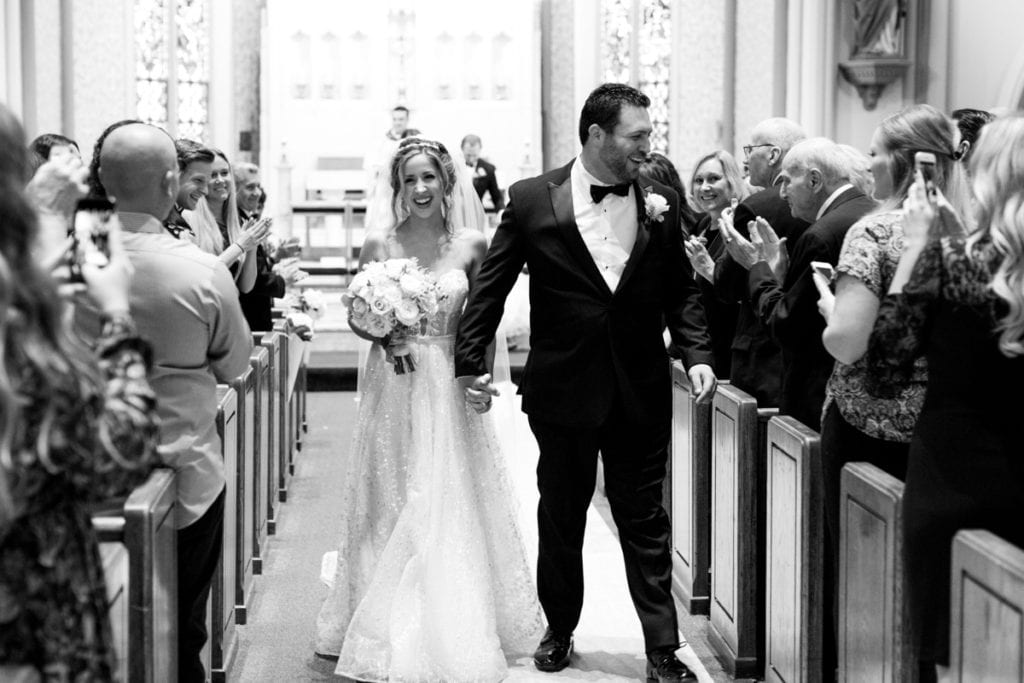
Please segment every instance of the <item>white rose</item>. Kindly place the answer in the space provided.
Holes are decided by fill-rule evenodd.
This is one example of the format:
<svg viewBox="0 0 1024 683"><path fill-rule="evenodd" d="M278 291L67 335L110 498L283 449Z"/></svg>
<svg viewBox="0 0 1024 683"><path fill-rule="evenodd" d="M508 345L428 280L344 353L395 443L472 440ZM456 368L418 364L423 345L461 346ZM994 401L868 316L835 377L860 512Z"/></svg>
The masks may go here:
<svg viewBox="0 0 1024 683"><path fill-rule="evenodd" d="M412 300L402 300L395 308L395 315L399 323L408 326L412 326L419 322L420 316L420 309Z"/></svg>
<svg viewBox="0 0 1024 683"><path fill-rule="evenodd" d="M384 266L385 272L389 278L397 280L409 267L410 263L409 259L390 259L384 262Z"/></svg>
<svg viewBox="0 0 1024 683"><path fill-rule="evenodd" d="M395 282L386 282L378 286L375 293L378 298L382 298L389 302L392 307L398 304L404 298L400 287Z"/></svg>
<svg viewBox="0 0 1024 683"><path fill-rule="evenodd" d="M655 193L649 193L645 195L645 209L648 219L659 222L663 221L663 215L669 208L667 200L662 195Z"/></svg>
<svg viewBox="0 0 1024 683"><path fill-rule="evenodd" d="M426 287L426 283L419 277L412 273L405 273L399 280L399 284L403 292L407 295L413 297L417 297L423 292Z"/></svg>
<svg viewBox="0 0 1024 683"><path fill-rule="evenodd" d="M371 312L379 316L385 316L393 310L393 304L387 299L377 294L369 299L368 304Z"/></svg>

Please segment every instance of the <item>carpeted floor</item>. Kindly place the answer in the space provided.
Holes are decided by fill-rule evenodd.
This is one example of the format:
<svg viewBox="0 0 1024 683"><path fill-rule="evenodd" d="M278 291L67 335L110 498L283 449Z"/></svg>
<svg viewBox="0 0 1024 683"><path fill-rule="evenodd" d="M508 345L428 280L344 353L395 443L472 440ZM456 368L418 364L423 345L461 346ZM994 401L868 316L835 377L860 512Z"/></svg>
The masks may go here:
<svg viewBox="0 0 1024 683"><path fill-rule="evenodd" d="M344 460L349 445L356 407L352 392L315 392L308 394L309 429L289 491L288 502L282 505L276 536L271 537L263 575L256 577L255 596L247 625L239 627L239 648L228 680L246 682L273 682L343 680L332 673L334 663L313 655L314 622L326 589L318 580L322 553L332 549L338 533L335 510ZM509 681L585 680L590 681L632 681L644 679L643 649L639 625L627 592L621 554L604 498L596 496L589 516L585 550L587 597L576 639L577 652L571 667L557 674L542 674L534 669L529 657L509 661ZM692 642L679 650L679 656L698 672L701 681L729 681L705 644L706 618L679 613L682 632ZM520 479L528 482L533 463L521 463ZM528 492L523 503L528 508L535 504L535 493Z"/></svg>

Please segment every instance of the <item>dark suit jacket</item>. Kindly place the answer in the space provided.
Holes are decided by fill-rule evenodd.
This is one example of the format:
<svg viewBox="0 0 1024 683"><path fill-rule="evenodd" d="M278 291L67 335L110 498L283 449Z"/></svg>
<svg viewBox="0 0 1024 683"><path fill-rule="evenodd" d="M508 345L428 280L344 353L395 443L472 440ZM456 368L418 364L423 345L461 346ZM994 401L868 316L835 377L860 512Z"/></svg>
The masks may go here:
<svg viewBox="0 0 1024 683"><path fill-rule="evenodd" d="M751 306L747 284L747 271L725 252L716 262L714 278L716 294L723 300L739 304L735 334L732 345L731 383L755 397L761 407L774 407L780 404L782 365L781 351ZM781 198L776 186L753 194L738 205L734 217L734 227L744 236L749 235L747 223L759 216L768 221L780 237L788 237L786 247L791 258L794 244L809 224L792 216L787 202Z"/></svg>
<svg viewBox="0 0 1024 683"><path fill-rule="evenodd" d="M489 193L495 209L500 210L504 208L505 204L503 195L497 184L494 165L482 159L478 159L476 166L473 170L473 185L481 201L485 193Z"/></svg>
<svg viewBox="0 0 1024 683"><path fill-rule="evenodd" d="M487 371L484 352L499 323L505 299L525 262L530 272L531 327L530 350L520 387L524 411L541 421L568 426L596 426L604 422L615 406L624 418L645 425L666 429L671 417L671 387L662 333L666 323L688 366L700 363L713 364L705 320L690 266L682 250L679 229L678 198L672 189L643 178L634 184L639 221L635 245L615 293L610 291L585 245L575 222L569 165L510 187L510 200L475 283L459 327L455 355L456 375L480 375ZM643 220L643 188L666 197L670 207L660 222Z"/></svg>
<svg viewBox="0 0 1024 683"><path fill-rule="evenodd" d="M790 261L783 283L779 284L767 263L756 263L748 273L749 297L758 318L781 348L783 364L781 412L793 416L809 427L820 431L821 411L825 396L825 387L834 365L834 359L824 348L821 337L826 324L817 309L818 292L811 277L811 261L824 261L836 266L846 233L853 224L877 205L855 188L849 188L836 199L823 216L802 234L790 251Z"/></svg>
<svg viewBox="0 0 1024 683"><path fill-rule="evenodd" d="M273 328L272 310L273 298L280 298L285 295L286 285L285 280L271 270L272 265L262 245L258 245L255 252L257 275L252 289L247 293L240 293L239 298L242 311L252 331L269 331Z"/></svg>

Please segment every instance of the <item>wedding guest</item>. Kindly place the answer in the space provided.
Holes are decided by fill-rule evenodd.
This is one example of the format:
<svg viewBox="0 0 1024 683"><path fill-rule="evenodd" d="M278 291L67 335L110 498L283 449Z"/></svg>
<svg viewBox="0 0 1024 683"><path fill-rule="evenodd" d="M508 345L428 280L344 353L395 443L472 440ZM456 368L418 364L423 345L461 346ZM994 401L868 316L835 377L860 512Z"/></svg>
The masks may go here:
<svg viewBox="0 0 1024 683"><path fill-rule="evenodd" d="M956 123L959 134L959 140L956 147L956 153L959 159L966 167L968 163L972 149L981 131L983 126L995 119L995 115L984 110L969 108L962 108L952 111L952 118Z"/></svg>
<svg viewBox="0 0 1024 683"><path fill-rule="evenodd" d="M365 167L368 172L367 194L368 198L374 193L378 183L379 176L387 171L387 163L395 152L400 141L406 138L419 135L420 131L409 126L410 110L401 104L390 110L391 126L381 139L377 141L374 148L367 153L364 162Z"/></svg>
<svg viewBox="0 0 1024 683"><path fill-rule="evenodd" d="M177 472L177 506L179 681L205 681L200 655L206 637L205 620L210 584L221 553L224 515L225 479L216 425L216 383L232 381L248 367L251 342L232 278L224 264L187 240L176 239L164 231L161 222L181 195L178 189L179 166L174 143L161 129L137 122L117 128L106 137L99 155L98 174L104 187L117 199L118 215L125 228L125 247L134 269L130 292L132 309L141 333L153 344L153 370L151 383L157 395L161 425L160 458Z"/></svg>
<svg viewBox="0 0 1024 683"><path fill-rule="evenodd" d="M273 263L274 254L269 252L263 243L259 242L252 253L256 271L253 287L239 296L241 307L246 320L253 331L267 331L272 329L273 325L272 313L273 299L284 297L287 286L294 283L304 275L300 270L297 259L290 257L280 263ZM236 165L234 176L234 186L242 188L232 201L237 201L237 211L239 215L255 216L260 209L258 203L260 196L265 196L260 183L260 172L258 167L249 163L241 163Z"/></svg>
<svg viewBox="0 0 1024 683"><path fill-rule="evenodd" d="M827 385L821 432L821 454L825 492L825 516L829 538L838 539L840 506L839 489L842 466L851 461L867 461L902 481L906 473L908 448L924 398L927 369L923 358L905 372L882 383L869 381L864 356L882 297L889 289L904 247L902 203L913 180L914 154L918 151L932 152L936 158L935 185L953 196L962 196L961 167L954 159L955 129L952 121L930 105L914 105L884 119L875 132L870 145L876 198L882 205L849 228L838 260L834 296L827 281L817 274L813 278L820 294L819 309L827 324L822 336L824 346L837 361Z"/></svg>
<svg viewBox="0 0 1024 683"><path fill-rule="evenodd" d="M179 139L174 142L176 151L179 174L177 195L168 215L164 221L164 226L171 235L177 238L185 237L196 243L199 237L181 213L185 210L193 211L198 201L208 195L210 175L215 156L212 151L193 141L185 139Z"/></svg>
<svg viewBox="0 0 1024 683"><path fill-rule="evenodd" d="M479 198L483 200L485 193L489 194L492 206L498 211L503 210L505 203L502 192L498 186L495 171L495 166L486 160L480 157L482 142L478 135L471 134L464 137L461 143L461 148L466 165L470 169L474 188Z"/></svg>
<svg viewBox="0 0 1024 683"><path fill-rule="evenodd" d="M750 301L746 270L739 266L730 252L730 243L726 238L724 254L716 260L714 275L715 292L722 300L739 304L736 330L731 349L731 382L740 389L754 396L762 407L778 406L781 399L782 358L780 349L760 320ZM807 222L793 216L787 203L781 197L776 183L784 157L791 147L806 137L802 128L794 122L783 118L771 118L757 124L751 132L751 142L743 147L750 184L764 188L743 200L734 211L725 210L721 219L729 221L740 234L747 235L755 218L762 217L772 225L780 238L787 237L787 253L808 226Z"/></svg>
<svg viewBox="0 0 1024 683"><path fill-rule="evenodd" d="M813 138L797 143L785 156L779 179L780 196L789 204L793 216L812 224L796 241L789 260L778 236L764 219L757 219L758 231L752 234L750 241L734 230L730 236L738 248L734 256L738 264L748 269L749 296L758 317L782 350L782 387L780 411L819 432L827 384L835 362L822 343L823 321L817 311L817 291L811 276L813 262L837 264L845 235L852 225L875 207L874 201L864 195L850 183L849 155L834 142L824 138ZM825 570L826 632L822 665L824 680L833 680L837 661L835 635L835 579L838 567L838 527L826 529L826 547L829 552ZM839 480L826 481L826 503L838 505Z"/></svg>
<svg viewBox="0 0 1024 683"><path fill-rule="evenodd" d="M1020 522L1020 502L1024 497L1024 461L1021 456L1019 421L1024 409L1020 389L1024 384L1024 250L1024 117L1019 113L987 123L974 146L970 164L978 230L970 234L943 235L938 226L940 214L949 219L954 212L940 196L930 200L919 176L904 204L904 245L868 343L867 365L883 386L898 385L915 374L916 359L927 358L928 378L924 403L911 442L903 505L903 551L913 632L920 661L920 682L937 681L936 665L949 665L950 551L953 534L961 528L985 528L1019 547L1024 547L1024 526Z"/></svg>
<svg viewBox="0 0 1024 683"><path fill-rule="evenodd" d="M725 254L725 244L718 224L724 210L747 198L750 192L737 163L731 154L722 149L706 155L697 161L690 179L690 192L686 194L702 213L695 227L688 234L684 244L686 254L695 273L706 315L715 361L716 372L727 378L731 372L733 343L736 333L739 305L735 302L723 300L716 295L714 284L715 262ZM684 201L681 206L693 211Z"/></svg>
<svg viewBox="0 0 1024 683"><path fill-rule="evenodd" d="M236 197L234 174L224 152L211 148L214 155L211 171L208 196L198 200L194 211L185 211L183 215L196 234L196 243L201 249L216 256L229 267L240 293L251 292L257 277L258 269L255 256L256 245L270 232L270 221L253 219L246 221L244 226L240 225Z"/></svg>
<svg viewBox="0 0 1024 683"><path fill-rule="evenodd" d="M71 154L81 158L80 149L75 141L63 135L54 133L45 133L36 137L29 145L30 157L30 172L34 173L37 168L50 159L51 153L62 154Z"/></svg>
<svg viewBox="0 0 1024 683"><path fill-rule="evenodd" d="M22 128L8 109L0 109L0 204L0 337L4 350L0 374L0 680L113 681L116 663L103 570L88 505L125 495L146 479L156 459L155 397L146 380L148 348L137 333L127 308L130 269L116 221L110 226L110 263L103 269L87 263L82 266L86 292L103 314L103 331L92 351L73 340L62 322L62 306L55 283L32 256L36 225L35 212L22 192L29 167Z"/></svg>

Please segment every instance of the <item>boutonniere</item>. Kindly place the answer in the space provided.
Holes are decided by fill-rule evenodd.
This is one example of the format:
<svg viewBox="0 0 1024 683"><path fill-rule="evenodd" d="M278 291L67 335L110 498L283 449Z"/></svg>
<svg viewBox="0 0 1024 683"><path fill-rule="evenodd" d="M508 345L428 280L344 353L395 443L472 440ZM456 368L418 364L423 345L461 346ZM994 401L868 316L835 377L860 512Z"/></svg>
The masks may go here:
<svg viewBox="0 0 1024 683"><path fill-rule="evenodd" d="M647 191L644 196L645 221L649 223L654 222L663 222L663 215L669 210L669 205L665 197L657 193Z"/></svg>

